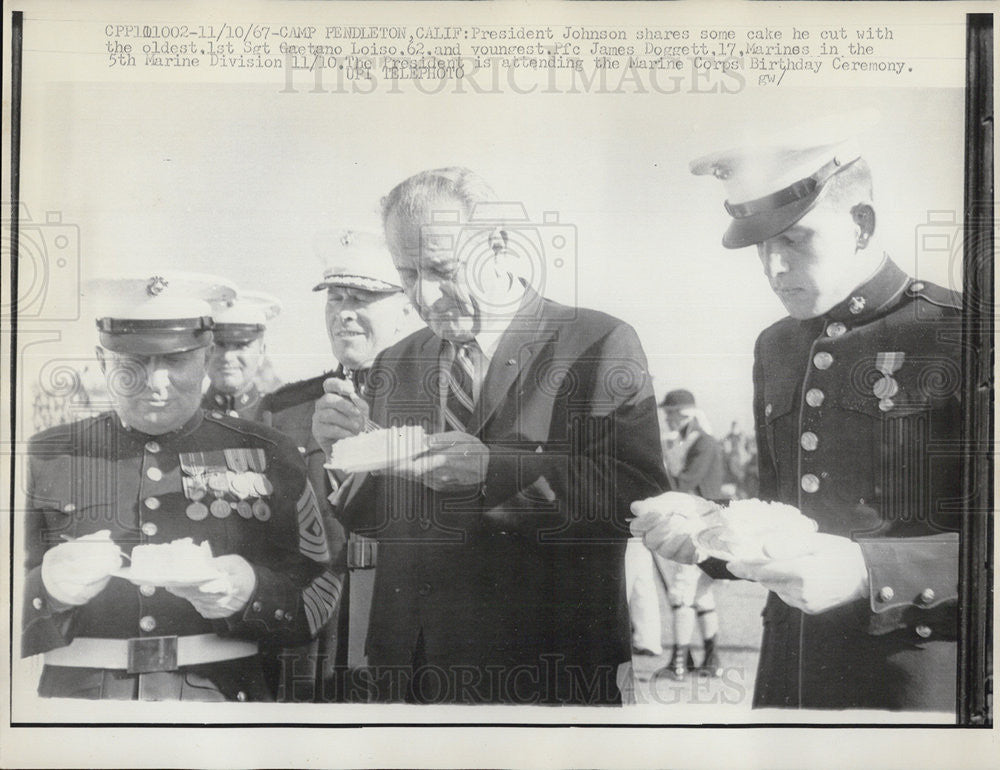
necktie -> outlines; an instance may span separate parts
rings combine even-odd
[[[465,432],[470,423],[475,404],[474,389],[477,363],[481,354],[477,343],[473,340],[462,344],[448,343],[451,349],[451,365],[446,371],[448,393],[444,408],[444,424],[447,429]]]

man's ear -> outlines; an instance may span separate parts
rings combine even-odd
[[[857,242],[858,249],[862,249],[866,248],[870,239],[874,232],[876,224],[876,217],[874,209],[870,204],[862,203],[854,206],[851,210],[851,215],[854,222],[858,229]]]
[[[99,345],[95,347],[95,354],[102,374],[106,374],[107,368],[107,363],[104,349]]]

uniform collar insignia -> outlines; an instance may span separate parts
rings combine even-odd
[[[880,268],[871,278],[852,292],[850,296],[833,307],[826,315],[829,320],[840,321],[849,321],[853,324],[866,321],[877,315],[902,295],[904,290],[910,284],[910,279],[891,259],[886,256]]]

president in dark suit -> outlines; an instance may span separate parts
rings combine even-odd
[[[630,326],[603,313],[568,307],[545,299],[520,280],[516,236],[496,220],[480,221],[477,213],[496,198],[480,177],[462,168],[422,172],[394,188],[382,203],[387,242],[407,294],[428,326],[381,353],[371,372],[367,404],[352,397],[339,380],[329,380],[314,417],[314,432],[321,447],[361,432],[367,417],[384,426],[419,424],[432,434],[429,452],[370,477],[356,478],[343,503],[347,526],[367,530],[379,539],[380,557],[368,644],[372,699],[429,703],[620,703],[617,671],[630,654],[623,562],[630,500],[665,488],[655,402],[641,345]]]

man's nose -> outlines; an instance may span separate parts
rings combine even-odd
[[[768,277],[772,279],[788,271],[788,260],[779,248],[768,247],[765,256],[765,267]]]
[[[150,390],[159,391],[163,391],[167,389],[170,381],[169,370],[163,365],[155,361],[149,363],[146,368],[146,376],[147,384]]]
[[[415,287],[415,294],[414,299],[417,304],[422,307],[431,307],[442,295],[439,282],[421,277],[416,280]]]

